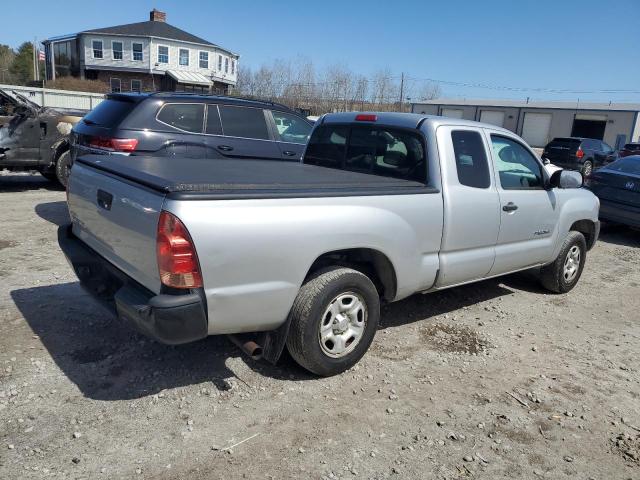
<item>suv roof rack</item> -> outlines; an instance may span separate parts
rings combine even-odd
[[[152,92],[147,95],[152,96],[186,96],[207,97],[239,101],[251,102],[274,106],[292,111],[294,110],[283,104],[266,100],[252,98],[248,97],[224,95],[211,94],[207,94],[195,92],[160,91]]]

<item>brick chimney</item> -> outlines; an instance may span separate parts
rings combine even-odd
[[[159,22],[166,22],[166,13],[158,10],[154,8],[150,13],[150,21]]]

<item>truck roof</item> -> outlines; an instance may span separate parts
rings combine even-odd
[[[435,127],[442,125],[452,125],[467,126],[489,128],[507,133],[513,133],[508,130],[498,126],[491,124],[462,119],[431,115],[411,113],[389,112],[342,112],[325,114],[317,121],[317,125],[324,124],[341,124],[346,123],[351,124],[366,123],[416,129],[426,122],[430,123]],[[356,118],[359,115],[375,115],[377,118],[375,122],[357,121]]]

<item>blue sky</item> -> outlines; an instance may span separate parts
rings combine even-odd
[[[167,13],[169,23],[239,53],[241,64],[255,67],[278,58],[293,60],[300,55],[310,58],[318,69],[331,64],[342,63],[357,73],[368,74],[388,66],[397,76],[402,72],[412,79],[434,79],[454,82],[516,88],[568,90],[573,92],[519,91],[441,84],[443,96],[475,98],[522,98],[563,100],[640,101],[640,0],[477,0],[459,1],[397,0],[393,1],[333,0],[311,1],[297,0],[212,2],[183,0],[115,0],[97,2],[73,0],[15,2],[3,0],[0,42],[15,46],[36,36],[40,39],[88,29],[148,20],[148,11],[155,7]],[[630,90],[634,92],[607,93],[601,90]]]

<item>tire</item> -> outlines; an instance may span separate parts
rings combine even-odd
[[[43,169],[39,170],[39,172],[44,178],[50,181],[57,181],[57,177],[56,173],[52,170],[48,169]]]
[[[582,233],[574,231],[570,231],[564,241],[558,256],[551,264],[542,267],[540,280],[543,286],[550,291],[557,293],[566,293],[575,287],[580,277],[585,263],[587,250],[585,237]],[[576,258],[575,252],[578,252],[580,257]]]
[[[56,178],[61,185],[66,189],[68,182],[68,178],[70,173],[71,165],[70,160],[71,162],[70,153],[68,149],[59,155],[56,160],[55,171]]]
[[[367,276],[360,272],[349,268],[334,267],[320,271],[303,284],[295,300],[290,313],[290,327],[286,344],[291,355],[298,364],[313,373],[322,376],[331,376],[344,372],[357,363],[367,351],[376,333],[380,316],[380,298],[375,286]]]
[[[593,171],[593,162],[590,160],[586,160],[588,161],[585,161],[580,171],[584,177],[590,176]]]

